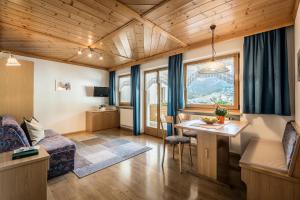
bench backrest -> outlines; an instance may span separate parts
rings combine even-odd
[[[295,122],[288,122],[285,128],[284,134],[282,140],[283,147],[285,155],[287,167],[288,167],[288,172],[289,176],[292,176],[300,178],[300,154],[299,150],[300,144],[300,139],[299,130],[296,125]]]

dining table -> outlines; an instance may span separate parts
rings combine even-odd
[[[222,124],[215,123],[213,124],[207,124],[203,121],[199,119],[200,120],[195,120],[185,121],[181,123],[175,125],[179,135],[183,135],[183,131],[193,131],[197,133],[197,174],[223,183],[228,183],[229,179],[229,170],[230,154],[229,150],[230,146],[230,138],[238,136],[248,125],[248,121],[238,120],[227,120]]]

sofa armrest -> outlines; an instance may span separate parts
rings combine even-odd
[[[6,125],[0,128],[0,153],[17,149],[21,147],[26,147],[30,146],[27,140],[23,137],[22,133],[18,132],[18,130],[12,125]]]

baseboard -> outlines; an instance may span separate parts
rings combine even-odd
[[[63,133],[60,135],[68,135],[72,134],[85,133],[89,131],[83,130],[82,131],[78,131],[72,132]]]
[[[134,129],[131,127],[122,125],[121,124],[120,129],[128,130],[132,131]]]
[[[133,129],[128,127],[120,126],[121,131],[122,130],[129,131],[133,131]]]

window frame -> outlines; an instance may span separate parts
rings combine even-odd
[[[229,110],[239,110],[240,108],[240,87],[239,82],[240,54],[238,53],[231,53],[233,54],[228,54],[220,56],[215,57],[215,60],[220,60],[228,58],[234,58],[234,105],[226,106],[227,105],[222,106],[225,107]],[[184,92],[185,108],[190,109],[200,109],[211,110],[215,109],[215,105],[192,104],[187,104],[187,71],[188,65],[198,64],[208,62],[212,59],[210,58],[205,58],[207,59],[203,59],[191,62],[184,63]]]
[[[131,102],[121,102],[121,98],[120,85],[120,79],[122,78],[129,77],[131,82],[131,74],[124,74],[126,75],[122,75],[118,76],[118,98],[119,106],[130,106],[131,104]],[[132,95],[131,86],[130,88],[130,96]]]

